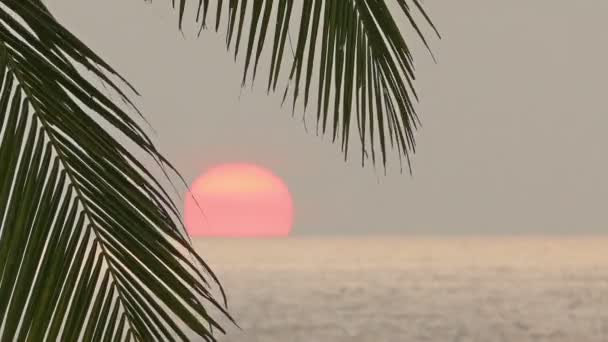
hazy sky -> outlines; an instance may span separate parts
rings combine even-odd
[[[191,31],[184,36],[177,31],[175,12],[168,10],[169,1],[157,0],[151,5],[139,0],[54,0],[46,2],[62,21],[136,86],[143,96],[136,100],[158,133],[155,141],[189,181],[213,164],[236,161],[252,162],[270,168],[287,182],[293,194],[296,211],[295,234],[385,232],[466,233],[567,233],[608,231],[608,162],[606,158],[608,119],[607,93],[608,67],[608,23],[605,19],[608,2],[603,0],[510,0],[424,1],[427,8],[444,37],[431,43],[439,64],[435,64],[422,48],[417,49],[418,88],[422,99],[418,107],[424,128],[419,131],[413,178],[392,168],[386,176],[370,167],[361,168],[357,154],[345,164],[339,146],[305,131],[299,115],[292,119],[290,106],[280,108],[280,96],[266,96],[263,86],[240,90],[242,67],[224,50],[224,37],[208,31],[196,40]]]

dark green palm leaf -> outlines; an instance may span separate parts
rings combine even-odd
[[[159,184],[134,155],[141,151],[154,158],[160,167],[170,167],[135,121],[108,96],[100,92],[81,71],[85,68],[108,87],[115,90],[123,101],[128,101],[117,85],[110,80],[113,70],[52,18],[39,3],[20,0],[3,0],[0,4],[0,314],[0,340],[62,341],[91,340],[189,340],[184,332],[190,331],[206,340],[213,341],[211,329],[222,329],[205,310],[204,303],[225,313],[212,296],[206,277],[215,278],[194,251],[178,223],[177,210]],[[129,141],[140,151],[129,151],[118,142],[118,136]],[[110,134],[100,123],[111,126],[117,134]]]
[[[227,314],[211,294],[206,277],[216,278],[193,250],[179,225],[178,211],[160,185],[133,154],[143,152],[152,157],[162,169],[171,168],[138,125],[118,104],[93,86],[80,70],[85,69],[129,104],[129,100],[109,77],[118,76],[105,62],[56,22],[39,1],[1,0],[0,5],[0,189],[0,340],[187,340],[187,329],[206,340],[214,340],[210,330],[220,328],[204,308],[205,303]],[[198,18],[205,24],[210,13],[215,13],[217,30],[222,20],[226,21],[228,45],[234,47],[235,55],[244,50],[245,68],[243,80],[255,75],[265,47],[271,45],[268,90],[277,90],[280,77],[289,69],[287,90],[293,87],[293,102],[302,97],[304,110],[316,96],[317,126],[324,134],[330,125],[334,141],[341,135],[343,150],[347,153],[352,120],[356,120],[364,158],[369,150],[374,163],[379,148],[382,163],[386,166],[389,144],[397,149],[400,158],[414,151],[414,131],[419,123],[414,109],[413,64],[409,47],[385,2],[381,0],[218,0],[214,12],[208,0],[198,0]],[[412,13],[417,12],[428,20],[417,0],[394,0],[426,45]],[[116,138],[128,139],[139,151],[128,151]],[[178,7],[181,26],[187,0],[173,4]],[[298,32],[292,46],[291,27]],[[112,126],[113,136],[100,124]],[[311,84],[318,84],[315,96]]]
[[[330,130],[334,141],[340,136],[343,151],[347,156],[351,126],[354,120],[362,149],[362,164],[370,154],[374,163],[379,159],[386,168],[388,148],[396,149],[400,162],[404,156],[409,166],[411,152],[415,152],[414,132],[420,124],[413,104],[417,97],[413,84],[415,77],[410,41],[406,41],[404,31],[397,25],[396,18],[401,16],[410,23],[413,30],[428,48],[427,42],[417,22],[418,16],[436,31],[418,0],[250,0],[215,1],[217,11],[210,10],[210,0],[198,0],[198,16],[202,26],[206,26],[210,13],[215,13],[216,30],[224,20],[227,28],[227,45],[233,47],[236,54],[245,52],[243,84],[251,73],[254,80],[264,49],[270,49],[270,71],[268,81],[268,90],[276,91],[283,71],[288,71],[288,84],[285,95],[291,92],[294,106],[301,97],[305,111],[311,101],[316,98],[317,133]],[[180,27],[183,21],[187,0],[178,2]],[[291,33],[294,29],[296,33],[292,41]],[[316,95],[313,90],[312,84],[316,84]]]

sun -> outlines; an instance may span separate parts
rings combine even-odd
[[[239,237],[279,237],[288,236],[292,228],[294,212],[292,198],[287,186],[280,178],[270,171],[255,164],[237,163],[219,165],[208,170],[194,181],[190,188],[190,193],[185,196],[184,220],[189,234],[193,236]]]

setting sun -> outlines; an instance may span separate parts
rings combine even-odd
[[[186,227],[192,236],[247,237],[289,236],[293,222],[293,202],[287,186],[280,178],[268,170],[256,165],[239,163],[219,165],[208,170],[193,183],[190,188],[190,193],[186,195],[184,216]]]

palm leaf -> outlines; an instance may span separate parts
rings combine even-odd
[[[410,153],[415,152],[414,132],[420,124],[414,105],[417,97],[413,84],[415,78],[410,43],[395,19],[400,15],[409,22],[413,31],[428,48],[427,41],[417,22],[423,20],[438,34],[418,0],[252,0],[215,0],[216,10],[210,8],[210,0],[197,0],[197,6],[201,28],[207,26],[208,18],[215,13],[215,30],[225,21],[228,46],[234,49],[235,56],[244,51],[243,85],[250,74],[253,82],[264,50],[269,50],[270,70],[267,85],[268,91],[276,91],[282,74],[288,75],[284,98],[292,93],[294,109],[297,99],[302,99],[304,113],[315,97],[317,132],[323,134],[330,130],[334,142],[341,136],[341,147],[347,157],[352,124],[356,121],[356,131],[360,139],[362,163],[371,155],[372,163],[380,160],[386,169],[388,149],[396,151],[401,164],[403,156],[410,167]],[[181,0],[174,6],[179,7],[179,24],[183,22],[187,0]],[[391,10],[387,4],[392,2],[397,10]],[[296,33],[292,38],[291,33],[294,29]]]
[[[188,340],[187,330],[207,341],[215,341],[211,329],[222,329],[205,308],[223,311],[225,306],[214,299],[207,278],[215,278],[190,245],[177,218],[178,212],[158,182],[135,155],[143,153],[154,159],[163,170],[171,167],[157,151],[143,131],[122,107],[92,84],[84,70],[117,94],[120,100],[128,103],[128,99],[111,79],[115,72],[83,44],[55,21],[40,3],[21,0],[1,0],[0,12],[0,340],[64,341],[89,340]],[[118,142],[121,138],[135,147],[131,152]]]

